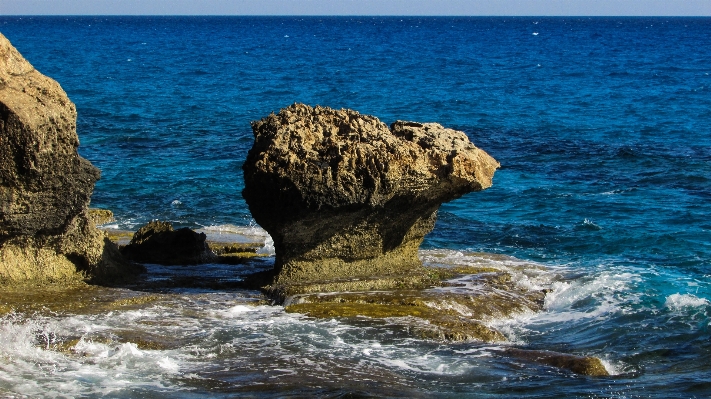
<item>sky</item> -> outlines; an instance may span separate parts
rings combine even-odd
[[[0,0],[0,15],[490,15],[513,16],[523,15],[538,16],[711,16],[711,0]]]

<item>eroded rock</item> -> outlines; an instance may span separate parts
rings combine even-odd
[[[76,109],[58,83],[40,73],[0,34],[0,282],[35,281],[60,281],[70,279],[97,278],[113,281],[127,277],[141,270],[123,260],[115,246],[89,220],[87,208],[94,185],[100,176],[99,170],[76,153],[79,142],[76,132]]]
[[[89,208],[88,213],[89,217],[94,224],[98,226],[103,225],[110,223],[117,222],[112,211],[107,209]]]
[[[421,265],[417,252],[425,234],[432,230],[439,205],[468,193],[488,188],[499,163],[471,143],[465,134],[433,123],[394,122],[390,128],[373,116],[362,115],[355,111],[295,104],[252,124],[255,140],[244,165],[245,185],[243,195],[255,220],[273,237],[276,254],[277,284],[288,284],[358,277],[384,276],[420,273]]]

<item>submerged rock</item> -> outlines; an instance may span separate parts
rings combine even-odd
[[[127,277],[141,270],[123,260],[116,247],[89,220],[87,208],[94,185],[100,176],[99,170],[76,153],[79,142],[76,132],[76,109],[58,83],[35,70],[10,43],[5,37],[0,35],[0,282],[33,281],[53,281],[88,277],[113,281]]]
[[[544,291],[525,288],[512,281],[511,274],[503,270],[477,267],[437,268],[427,267],[426,271],[430,277],[430,287],[423,289],[405,288],[373,291],[347,292],[333,292],[338,290],[325,290],[321,293],[293,294],[285,299],[286,312],[302,313],[312,317],[323,318],[339,317],[344,318],[365,317],[377,319],[390,318],[405,318],[402,323],[410,331],[423,338],[450,341],[483,341],[487,342],[506,341],[502,333],[487,325],[491,320],[508,318],[516,314],[541,311],[545,295]]]
[[[204,263],[216,259],[206,242],[206,234],[198,233],[188,228],[182,228],[175,231],[169,222],[152,221],[140,228],[134,235],[130,243],[120,250],[128,258],[138,262],[168,265],[187,265]]]
[[[296,294],[287,297],[284,304],[286,312],[301,313],[314,318],[338,318],[344,321],[362,322],[367,319],[384,322],[391,327],[399,327],[415,337],[436,341],[457,342],[477,341],[494,343],[507,341],[505,335],[494,327],[496,320],[504,320],[517,315],[542,311],[546,290],[532,288],[521,275],[515,276],[512,270],[483,267],[460,267],[426,268],[433,280],[439,280],[438,286],[426,289],[402,289],[361,292],[331,292]],[[557,352],[526,349],[511,347],[507,344],[499,353],[505,356],[568,370],[578,374],[597,376],[609,375],[600,359]],[[483,258],[492,256],[481,254]]]
[[[505,354],[516,358],[550,366],[568,370],[578,374],[593,376],[608,376],[609,373],[600,359],[588,356],[579,356],[557,352],[538,350],[532,350],[513,348],[505,350]]]
[[[252,124],[255,141],[243,167],[245,178],[244,197],[254,218],[273,237],[276,256],[277,284],[288,284],[349,278],[417,274],[422,272],[417,252],[425,234],[432,230],[439,204],[491,186],[494,171],[500,166],[494,159],[471,143],[465,134],[434,123],[394,122],[390,128],[373,116],[362,115],[355,111],[295,104]]]

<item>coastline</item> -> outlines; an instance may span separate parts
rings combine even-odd
[[[3,31],[40,70],[59,80],[78,108],[79,153],[102,170],[91,204],[117,211],[116,227],[134,231],[151,219],[168,220],[178,227],[251,229],[254,223],[243,200],[240,167],[252,141],[248,122],[297,98],[313,104],[345,106],[382,116],[388,123],[403,117],[441,122],[466,133],[502,163],[491,189],[443,206],[419,256],[424,263],[475,266],[503,262],[516,284],[547,289],[540,312],[520,313],[486,322],[508,339],[508,343],[455,342],[417,336],[414,327],[400,318],[313,318],[264,303],[259,291],[237,288],[246,273],[268,269],[274,260],[264,256],[239,265],[206,264],[200,273],[193,267],[147,265],[151,280],[139,288],[85,286],[90,296],[60,294],[62,283],[49,287],[37,306],[31,304],[33,285],[9,293],[28,312],[0,315],[0,396],[111,397],[281,397],[298,392],[303,396],[480,397],[706,397],[709,393],[711,289],[709,203],[709,128],[709,21],[697,19],[465,19],[384,21],[365,17],[323,19],[232,19],[184,17],[175,25],[169,19],[71,17],[19,19],[0,17]],[[511,348],[599,357],[611,377],[590,377],[504,353]],[[551,283],[541,284],[516,270],[518,266],[544,270]],[[116,302],[134,297],[147,302],[133,305]],[[62,341],[63,349],[46,349],[51,340]],[[66,305],[52,307],[51,297]]]

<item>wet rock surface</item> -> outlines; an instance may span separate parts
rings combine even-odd
[[[508,319],[517,315],[542,311],[546,290],[535,289],[517,284],[510,271],[494,268],[470,267],[426,267],[431,287],[415,289],[409,288],[347,292],[316,292],[287,296],[284,302],[285,310],[291,313],[301,313],[313,318],[349,320],[360,323],[364,320],[383,320],[388,326],[405,330],[408,334],[421,339],[450,342],[483,342],[510,345],[505,335],[492,325],[492,321]],[[600,360],[595,357],[516,347],[512,346],[503,348],[499,354],[514,359],[567,370],[573,373],[592,376],[605,376],[610,375]],[[501,257],[481,254],[485,258],[500,258]],[[291,288],[298,290],[298,285]]]
[[[469,192],[481,190],[490,186],[492,177],[499,164],[483,151],[475,147],[465,134],[434,123],[394,122],[390,128],[375,117],[352,111],[295,104],[252,124],[255,141],[244,165],[245,185],[243,193],[254,219],[273,237],[276,254],[277,284],[288,284],[358,277],[384,276],[417,273],[422,266],[416,254],[424,236],[433,228],[437,210],[441,203],[455,199]]]
[[[599,358],[587,356],[580,356],[550,351],[521,349],[517,348],[509,348],[503,352],[509,356],[516,358],[541,364],[568,370],[578,374],[593,376],[608,376],[609,374]]]
[[[297,294],[287,297],[284,304],[287,312],[302,313],[312,317],[325,318],[339,317],[346,318],[359,317],[382,318],[415,318],[425,322],[405,323],[411,331],[423,338],[450,341],[481,341],[488,342],[507,341],[498,330],[487,326],[488,321],[507,318],[516,314],[541,311],[545,292],[538,290],[523,289],[512,282],[510,274],[500,270],[470,267],[457,269],[451,268],[426,268],[429,276],[429,286],[418,289],[407,288],[354,292],[332,292]],[[476,288],[458,289],[465,285]]]
[[[33,281],[50,281],[89,278],[111,281],[127,278],[141,270],[123,260],[116,247],[94,225],[89,219],[87,208],[94,185],[100,176],[99,170],[76,153],[79,142],[76,132],[76,109],[58,83],[35,70],[4,36],[0,36],[0,282]]]

